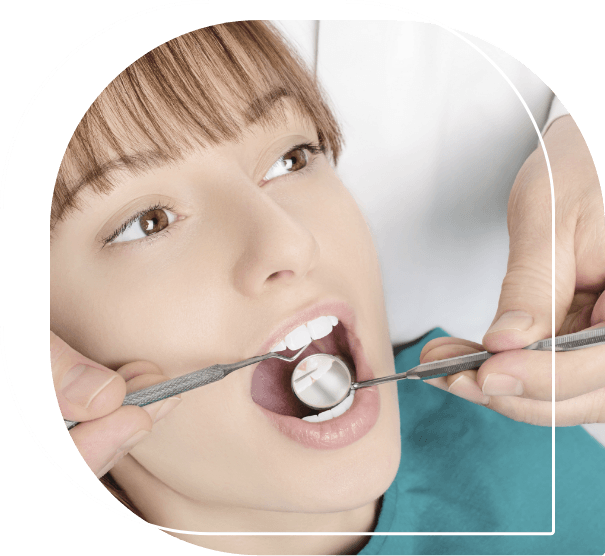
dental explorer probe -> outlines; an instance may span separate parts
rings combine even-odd
[[[299,362],[293,372],[291,382],[292,389],[297,398],[307,406],[321,411],[330,409],[346,400],[355,390],[404,379],[429,379],[452,375],[467,370],[476,370],[494,354],[484,351],[483,352],[446,359],[419,365],[405,372],[361,382],[353,382],[350,371],[344,361],[333,355],[319,353],[308,357]],[[605,344],[605,327],[561,336],[555,338],[555,351],[570,351]],[[547,351],[552,349],[552,337],[534,343],[522,349]]]
[[[485,351],[478,353],[456,357],[419,365],[405,372],[361,382],[352,382],[350,371],[344,362],[336,356],[318,353],[305,358],[296,367],[292,376],[292,389],[297,398],[306,405],[315,409],[329,409],[342,402],[352,392],[358,389],[404,379],[428,379],[451,375],[466,370],[475,370],[494,354]],[[310,343],[301,348],[294,356],[289,358],[274,352],[232,364],[214,365],[155,385],[132,393],[126,396],[122,405],[133,405],[144,406],[217,381],[236,370],[273,357],[288,362],[294,362],[308,347]],[[555,337],[555,351],[571,351],[605,344],[605,327]],[[546,351],[552,349],[552,337],[534,343],[522,349]],[[65,420],[68,430],[76,426],[77,422]]]
[[[293,362],[308,348],[311,342],[309,342],[293,356],[289,358],[274,352],[230,364],[218,364],[177,377],[131,393],[125,396],[122,405],[136,405],[141,407],[188,391],[220,380],[232,372],[247,366],[252,365],[271,358],[276,358],[288,362]],[[80,422],[64,420],[69,431]]]
[[[432,362],[419,365],[403,373],[359,383],[354,383],[350,386],[353,390],[401,378],[414,379],[426,379],[447,376],[466,370],[476,370],[488,359],[495,354],[485,351],[479,353],[456,357],[439,361]],[[596,329],[555,337],[555,352],[571,351],[605,344],[605,327]],[[524,348],[526,350],[548,351],[552,350],[552,337],[534,343]]]

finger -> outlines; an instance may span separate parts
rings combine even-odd
[[[126,364],[116,371],[126,382],[126,389],[128,394],[165,381],[166,377],[162,375],[160,368],[155,363],[144,361],[137,361]],[[181,397],[180,395],[146,405],[141,408],[148,412],[154,424],[161,419],[181,402]]]
[[[591,317],[591,325],[597,327],[605,325],[605,291],[599,297],[596,303],[595,303]]]
[[[126,382],[126,389],[127,393],[131,393],[167,380],[157,365],[151,362],[143,361],[136,361],[127,364],[119,368],[117,372]]]
[[[554,404],[555,416],[555,426],[573,426],[591,423],[605,423],[605,388],[577,397],[557,402],[535,400],[518,397],[491,397],[487,407],[511,419],[533,425],[552,426],[552,410]]]
[[[496,354],[486,361],[478,371],[477,380],[484,394],[491,397],[516,395],[536,400],[548,401],[552,399],[552,354],[548,352],[515,350]],[[605,346],[598,346],[587,349],[565,352],[555,353],[555,401],[570,399],[605,387]]]
[[[426,343],[421,352],[420,357],[420,362],[423,363],[430,362],[425,359],[429,352],[438,347],[448,345],[452,345],[456,346],[461,345],[471,347],[476,349],[479,351],[485,351],[482,345],[474,342],[454,337],[439,337],[441,338],[436,338]],[[432,359],[429,361],[434,361],[438,359]],[[446,355],[445,358],[450,357]]]
[[[497,310],[492,324],[483,339],[483,344],[488,351],[495,352],[525,347],[535,341],[552,336],[552,223],[550,185],[542,152],[538,151],[526,161],[513,187],[508,208],[508,221],[510,244],[507,272],[503,282]],[[557,272],[555,286],[555,330],[561,325],[573,298],[575,283],[574,227],[569,218],[557,218],[555,213]],[[557,208],[560,213],[565,210],[565,199],[558,200]]]
[[[50,335],[51,367],[55,389],[62,415],[66,419],[80,422],[99,418],[112,412],[121,406],[126,392],[125,381],[115,372],[85,357],[73,349],[51,331]]]
[[[427,380],[426,382],[460,397],[477,404],[486,405],[489,401],[489,397],[485,396],[476,381],[477,371],[469,370],[444,377]],[[455,338],[439,338],[440,342],[435,341],[421,357],[421,361],[424,363],[456,357],[484,351],[481,345],[476,343]]]
[[[477,383],[477,371],[471,371],[465,371],[447,377],[448,391],[453,394],[480,405],[487,405],[490,401],[490,397],[485,395]]]
[[[141,408],[134,406],[123,406],[103,418],[81,423],[69,432],[84,460],[98,477],[104,475],[110,468],[151,431],[152,421],[149,415]]]

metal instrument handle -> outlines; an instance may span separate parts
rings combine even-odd
[[[405,372],[380,378],[352,384],[352,390],[404,379],[425,379],[447,376],[466,370],[476,370],[494,354],[484,351],[478,353],[446,359],[419,365]],[[555,351],[571,351],[605,344],[605,327],[596,329],[583,331],[562,336],[555,337]],[[548,351],[552,349],[552,337],[534,343],[524,348],[530,350]]]
[[[196,371],[192,373],[163,382],[126,395],[122,405],[133,405],[144,406],[217,381],[225,377],[227,374],[221,365],[216,365]],[[69,431],[80,422],[65,420],[68,429]]]
[[[310,342],[291,357],[287,357],[274,352],[250,358],[246,360],[230,364],[218,364],[180,376],[126,395],[122,405],[133,405],[144,406],[220,380],[232,372],[241,368],[258,363],[270,358],[277,358],[289,362],[296,360],[308,347]],[[79,422],[64,420],[68,430],[76,426]]]

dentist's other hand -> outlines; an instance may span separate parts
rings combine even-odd
[[[172,398],[151,404],[143,408],[132,406],[121,406],[126,394],[158,383],[165,380],[157,366],[152,363],[140,361],[130,363],[114,371],[90,360],[74,350],[51,331],[50,335],[51,363],[54,386],[63,419],[81,422],[69,432],[81,455],[97,477],[101,477],[151,431],[153,424],[163,417],[179,403],[180,398]]]
[[[489,407],[513,419],[541,425],[551,425],[551,352],[519,351],[523,347],[552,335],[552,244],[551,239],[552,225],[550,187],[545,159],[540,147],[526,161],[517,176],[509,199],[508,218],[510,249],[507,272],[503,282],[498,308],[492,324],[483,339],[483,345],[456,339],[439,339],[428,343],[421,355],[424,362],[486,350],[496,354],[485,363],[478,372],[470,371],[431,382],[456,394]],[[555,194],[555,335],[562,335],[605,325],[605,220],[602,196],[596,172],[586,144],[571,117],[566,115],[553,123],[544,138],[552,169]],[[555,354],[555,400],[556,424],[562,426],[605,421],[605,346]]]
[[[494,355],[482,365],[478,371],[466,371],[451,376],[428,380],[431,384],[475,403],[483,405],[512,419],[536,425],[550,426],[552,422],[552,411],[551,352],[512,350]],[[605,423],[605,345],[576,351],[556,353],[555,426],[568,426],[590,423]],[[420,357],[422,363],[485,351],[483,345],[457,338],[439,338],[427,343]]]

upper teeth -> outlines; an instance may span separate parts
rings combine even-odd
[[[283,351],[287,348],[291,350],[297,350],[308,344],[313,340],[317,340],[330,334],[334,326],[338,325],[338,319],[333,316],[322,316],[300,326],[291,332],[269,351],[276,352]]]

